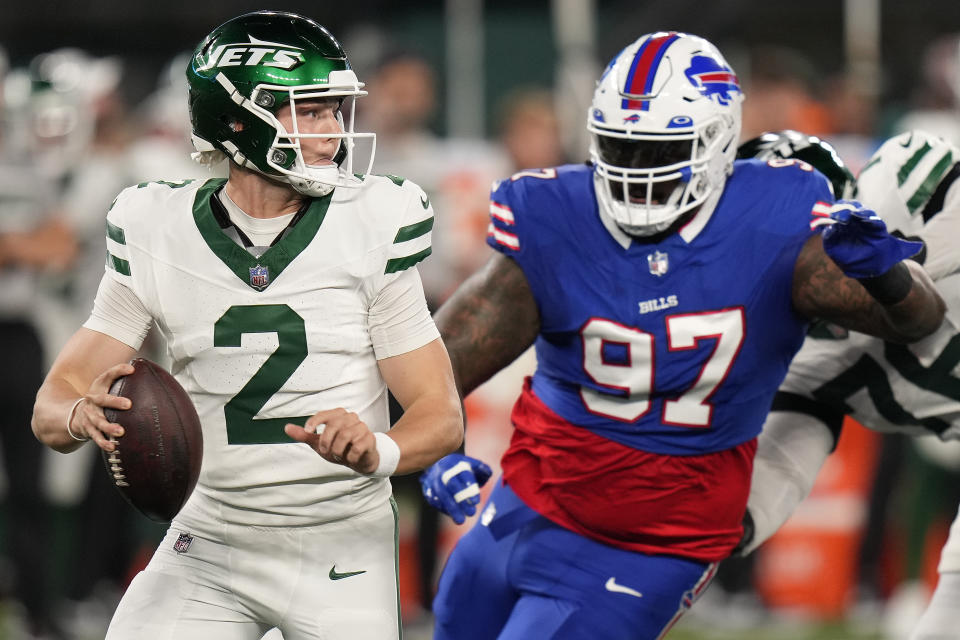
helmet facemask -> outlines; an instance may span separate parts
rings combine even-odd
[[[346,76],[347,84],[342,88],[320,85],[289,87],[274,85],[259,85],[254,89],[249,109],[274,128],[276,134],[266,154],[266,162],[269,167],[283,176],[298,192],[314,197],[326,194],[335,187],[344,183],[344,177],[353,176],[356,139],[370,140],[371,148],[368,162],[362,173],[371,173],[375,151],[375,133],[359,133],[354,131],[356,97],[367,95],[362,89],[363,84],[356,81],[352,71],[331,72],[331,82],[336,74]],[[339,124],[340,132],[305,133],[300,131],[297,116],[297,104],[305,101],[337,99],[336,117]],[[303,139],[338,139],[339,143],[330,163],[315,165],[308,164],[301,143]],[[277,118],[276,113],[280,107],[271,109],[270,105],[289,105],[292,125],[289,131]],[[349,112],[345,121],[342,108],[346,102]]]
[[[604,191],[602,199],[612,217],[623,230],[631,235],[644,236],[662,232],[681,216],[702,204],[711,191],[710,186],[722,186],[725,175],[722,162],[716,161],[724,155],[717,148],[727,142],[720,138],[721,126],[709,126],[684,134],[626,134],[593,127],[592,153],[596,173],[599,178],[598,187]]]

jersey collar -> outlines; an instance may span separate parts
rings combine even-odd
[[[687,244],[691,244],[707,224],[712,216],[723,190],[715,190],[700,207],[699,211],[682,227],[677,232]],[[624,250],[629,249],[634,239],[619,227],[610,215],[606,213],[603,206],[598,206],[599,215],[603,225],[611,235]]]
[[[332,198],[333,191],[322,197],[313,199],[301,220],[279,241],[257,259],[223,232],[211,208],[210,199],[214,192],[225,184],[225,178],[209,179],[197,191],[193,207],[194,220],[204,240],[213,253],[248,286],[257,291],[265,290],[307,246],[315,236],[323,221]]]

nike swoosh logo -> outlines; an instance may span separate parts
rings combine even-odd
[[[900,145],[905,148],[909,148],[912,142],[912,138],[913,134],[912,131],[905,142],[901,142]]]
[[[425,210],[429,207],[430,203],[430,202],[429,198],[425,198],[424,196],[421,196],[421,203],[423,207]]]
[[[361,574],[366,573],[366,570],[349,572],[339,573],[335,571],[335,565],[330,569],[329,576],[329,580],[338,580]]]
[[[641,598],[643,594],[633,589],[616,583],[615,579],[614,577],[610,577],[605,584],[605,589],[611,592],[628,594],[640,598]]]

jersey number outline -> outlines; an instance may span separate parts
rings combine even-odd
[[[633,423],[650,411],[652,394],[655,388],[655,342],[653,334],[601,318],[590,318],[581,329],[584,373],[595,383],[608,391],[604,392],[584,386],[580,388],[581,399],[588,412],[622,422]],[[713,348],[704,361],[693,384],[679,396],[663,399],[660,422],[668,425],[698,428],[710,428],[714,410],[710,400],[726,378],[740,352],[745,337],[745,316],[742,306],[716,311],[668,315],[665,319],[669,352],[697,349],[701,340],[715,339]],[[609,347],[619,347],[625,355],[619,362],[606,358]]]
[[[242,388],[224,406],[228,445],[295,443],[283,430],[287,423],[303,424],[310,416],[295,417],[255,418],[272,396],[278,392],[308,355],[304,319],[286,304],[268,305],[236,305],[229,308],[214,325],[214,347],[241,347],[242,335],[250,333],[277,333],[278,346]]]

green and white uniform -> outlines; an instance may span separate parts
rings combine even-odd
[[[856,198],[878,213],[891,231],[923,241],[926,249],[914,258],[922,261],[947,305],[946,317],[937,332],[911,345],[900,345],[828,325],[815,326],[792,361],[759,438],[748,507],[755,526],[753,539],[742,551],[749,554],[773,534],[811,490],[816,474],[831,450],[843,416],[849,414],[866,427],[883,432],[901,432],[917,435],[937,434],[943,440],[960,438],[960,243],[960,149],[932,135],[917,131],[896,136],[885,142],[859,173]],[[960,571],[960,526],[954,526],[940,565],[941,571]]]
[[[261,549],[263,560],[289,563],[269,573],[293,584],[307,571],[327,587],[367,582],[373,609],[388,609],[393,629],[397,628],[394,524],[389,480],[369,477],[324,460],[306,445],[293,442],[282,431],[287,422],[301,423],[317,411],[341,407],[357,413],[374,433],[389,430],[386,387],[376,360],[412,351],[439,337],[427,308],[415,265],[430,253],[433,211],[419,186],[398,178],[367,176],[357,179],[357,188],[340,188],[311,202],[299,221],[258,258],[222,230],[210,202],[224,181],[142,184],[122,191],[107,216],[107,269],[100,296],[121,286],[135,295],[165,338],[174,375],[192,397],[203,425],[204,457],[199,483],[147,572],[166,572],[206,545],[220,545],[205,561],[220,557],[227,564],[229,600],[244,601],[244,586],[263,586],[260,566],[247,572],[231,553]],[[109,334],[137,349],[146,327],[123,326],[96,307],[86,327]],[[316,546],[290,558],[262,546],[275,536],[301,536],[306,531]],[[165,637],[169,627],[111,627],[111,637]],[[113,625],[141,623],[145,612],[122,616],[129,594],[119,609]],[[184,554],[169,548],[182,532],[198,538]],[[280,626],[284,612],[251,612],[250,617]],[[335,562],[338,571],[366,571],[341,583],[327,577]],[[200,564],[183,574],[191,584],[207,573]],[[177,627],[176,637],[200,637],[199,627]],[[376,523],[356,530],[349,522],[372,518]],[[379,547],[380,555],[372,559],[364,546]],[[350,626],[351,637],[368,637]],[[374,566],[355,561],[365,555]],[[261,604],[253,594],[249,609]],[[343,532],[325,538],[324,530]]]
[[[917,133],[906,133],[890,139],[879,149],[858,176],[857,198],[880,215],[891,231],[925,241],[924,265],[947,305],[946,318],[938,331],[913,345],[895,345],[870,336],[826,327],[815,328],[795,357],[780,390],[811,398],[856,418],[862,424],[874,430],[904,432],[920,435],[935,433],[943,439],[960,439],[960,258],[960,180],[953,180],[934,207],[928,207],[939,186],[960,162],[960,150],[939,139]]]

